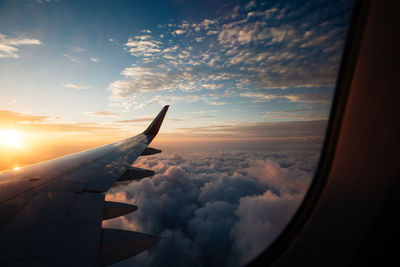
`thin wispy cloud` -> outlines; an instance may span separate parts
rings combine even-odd
[[[66,54],[64,54],[64,58],[65,57],[69,60],[73,62],[79,63],[81,62],[80,58]]]
[[[99,111],[97,112],[85,112],[84,114],[88,116],[95,117],[117,117],[121,114],[119,114],[109,111]]]
[[[20,130],[30,132],[56,132],[60,133],[71,132],[82,132],[86,133],[93,132],[113,132],[120,131],[120,129],[108,126],[104,126],[100,124],[91,122],[87,123],[81,123],[72,122],[68,123],[56,122],[51,121],[57,119],[61,119],[59,117],[51,116],[41,116],[23,113],[16,112],[8,110],[0,110],[0,127],[7,128],[11,126]]]
[[[313,139],[317,138],[322,139],[325,133],[326,121],[324,120],[312,120],[311,119],[302,121],[300,120],[270,122],[253,122],[245,123],[227,122],[223,124],[215,125],[209,125],[194,127],[187,127],[177,128],[177,132],[195,136],[199,136],[233,138],[254,138],[268,140],[278,140]]]
[[[42,45],[42,43],[40,40],[36,39],[29,38],[23,37],[12,38],[0,33],[0,58],[19,58],[19,47],[22,45]]]
[[[83,48],[78,46],[74,46],[70,49],[73,51],[77,53],[80,53],[85,51],[87,50]]]
[[[135,119],[126,120],[116,121],[116,123],[131,123],[146,122],[150,122],[155,118],[151,117],[147,117],[145,118],[133,118]]]
[[[280,93],[256,92],[244,92],[239,95],[246,98],[252,99],[253,102],[268,102],[277,99],[282,99],[286,100],[290,102],[305,103],[329,103],[332,96],[332,92],[322,93],[308,93],[288,94]]]
[[[36,2],[42,4],[43,3],[58,2],[58,0],[35,0]]]
[[[62,87],[75,89],[82,90],[90,88],[90,85],[86,85],[74,83],[67,83],[62,85],[64,86]]]
[[[9,125],[17,124],[22,123],[38,123],[43,122],[47,120],[53,119],[57,119],[57,117],[49,116],[41,116],[23,113],[16,112],[9,110],[0,110],[0,124],[4,126],[8,124]]]

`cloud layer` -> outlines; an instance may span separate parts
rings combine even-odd
[[[305,151],[291,150],[283,151],[273,150],[266,152],[243,152],[239,151],[221,152],[203,150],[199,152],[180,152],[167,155],[140,158],[136,166],[155,170],[157,174],[152,179],[148,178],[111,189],[105,197],[109,200],[133,203],[139,207],[138,211],[126,216],[105,222],[105,227],[122,228],[156,234],[162,237],[158,245],[149,251],[121,263],[116,266],[206,266],[236,266],[246,263],[267,247],[284,227],[298,206],[310,182],[318,157],[319,150]]]

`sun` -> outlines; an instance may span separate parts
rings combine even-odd
[[[0,130],[0,142],[4,143],[3,144],[3,145],[11,147],[21,147],[22,135],[22,133],[18,131],[14,130]]]

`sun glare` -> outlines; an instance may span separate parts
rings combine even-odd
[[[14,130],[0,130],[0,140],[3,144],[3,145],[11,147],[20,147],[21,145],[22,137],[22,133],[18,131]]]

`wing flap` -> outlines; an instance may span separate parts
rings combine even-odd
[[[161,150],[152,148],[151,147],[147,147],[142,153],[140,156],[147,156],[157,154],[162,152]]]
[[[22,267],[20,266],[27,267],[42,267],[43,265],[43,260],[39,259],[28,259],[30,260],[15,261],[4,263],[1,264],[1,267]]]
[[[122,182],[127,181],[136,180],[148,177],[154,176],[155,172],[150,170],[134,167],[130,167],[118,180],[118,182]]]
[[[107,220],[113,218],[125,215],[132,212],[136,211],[138,207],[137,206],[125,203],[106,201],[104,207],[104,211],[103,220]]]
[[[103,229],[103,241],[101,245],[100,254],[100,266],[104,266],[112,264],[133,256],[138,254],[156,245],[159,239],[157,236],[136,232],[123,230],[113,229]]]

